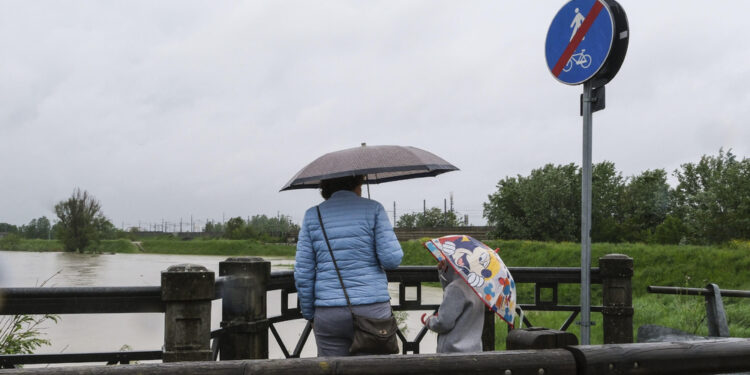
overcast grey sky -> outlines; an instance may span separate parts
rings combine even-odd
[[[100,199],[104,213],[117,227],[166,221],[200,221],[238,216],[286,214],[298,222],[306,208],[321,201],[316,190],[277,192],[303,165],[327,152],[367,144],[411,145],[434,152],[462,169],[441,176],[372,186],[371,195],[391,211],[395,200],[398,214],[439,205],[453,192],[455,209],[470,216],[471,224],[482,224],[482,204],[505,176],[525,175],[544,164],[581,163],[581,123],[578,100],[582,86],[565,86],[554,79],[545,65],[544,46],[548,25],[564,1],[276,1],[0,1],[0,221],[21,225],[38,216],[53,217],[53,204],[69,196],[77,186]],[[611,160],[626,177],[659,167],[671,172],[680,165],[731,147],[739,157],[750,156],[750,39],[746,36],[750,2],[744,0],[709,2],[701,0],[647,1],[621,0],[630,24],[629,50],[618,76],[607,85],[607,109],[594,114],[593,160]]]

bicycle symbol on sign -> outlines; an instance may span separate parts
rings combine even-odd
[[[585,69],[589,67],[592,61],[591,56],[585,53],[585,49],[582,49],[580,53],[573,54],[566,64],[563,69],[564,72],[569,72],[572,68],[574,62],[578,66],[580,66]]]

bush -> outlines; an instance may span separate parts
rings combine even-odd
[[[680,219],[674,216],[667,216],[663,223],[659,224],[655,229],[650,241],[649,242],[661,244],[679,244],[686,235],[687,233],[687,229]]]
[[[18,250],[21,242],[21,238],[18,234],[10,233],[0,239],[0,249],[5,250]]]
[[[0,354],[33,354],[34,350],[44,345],[49,345],[50,341],[41,337],[40,325],[48,320],[58,322],[59,317],[55,315],[47,314],[45,315],[17,315],[0,317]]]

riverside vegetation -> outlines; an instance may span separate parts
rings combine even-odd
[[[750,241],[732,241],[722,246],[675,245],[663,245],[632,243],[593,243],[592,248],[592,267],[598,267],[598,258],[611,253],[626,254],[634,259],[633,293],[634,329],[645,324],[658,324],[704,336],[708,334],[702,296],[655,295],[646,292],[647,285],[694,287],[702,288],[709,283],[715,283],[723,289],[750,290]],[[96,251],[107,253],[133,253],[294,257],[295,246],[287,244],[267,244],[252,240],[197,239],[187,241],[166,239],[145,239],[137,243],[126,240],[101,241]],[[499,248],[499,254],[509,267],[580,267],[580,244],[571,242],[548,242],[513,240],[492,240],[486,242],[491,248]],[[750,337],[750,302],[741,298],[723,298],[732,337]],[[0,249],[23,251],[62,251],[62,245],[54,240],[29,240],[17,238],[8,241],[7,237],[0,240]],[[419,240],[402,242],[405,255],[402,265],[435,265],[435,261]],[[527,316],[534,325],[557,329],[568,316],[568,312],[528,312]],[[561,304],[579,304],[580,288],[576,285],[560,284],[558,299]],[[518,303],[533,303],[533,289],[531,285],[519,285]],[[504,348],[504,339],[507,332],[505,325],[498,322],[496,330],[497,349]],[[592,304],[599,304],[601,300],[601,288],[595,284],[592,288]],[[592,331],[591,343],[602,343],[601,329],[597,325]],[[601,314],[592,313],[592,319],[601,325]],[[578,327],[571,324],[570,331],[578,334]]]

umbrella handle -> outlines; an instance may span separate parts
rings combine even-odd
[[[521,329],[523,325],[524,313],[520,306],[517,306],[516,308],[516,312],[518,315],[519,321],[518,325],[518,329]]]
[[[365,181],[367,188],[367,198],[370,199],[370,194],[369,181],[366,173],[365,176]]]

